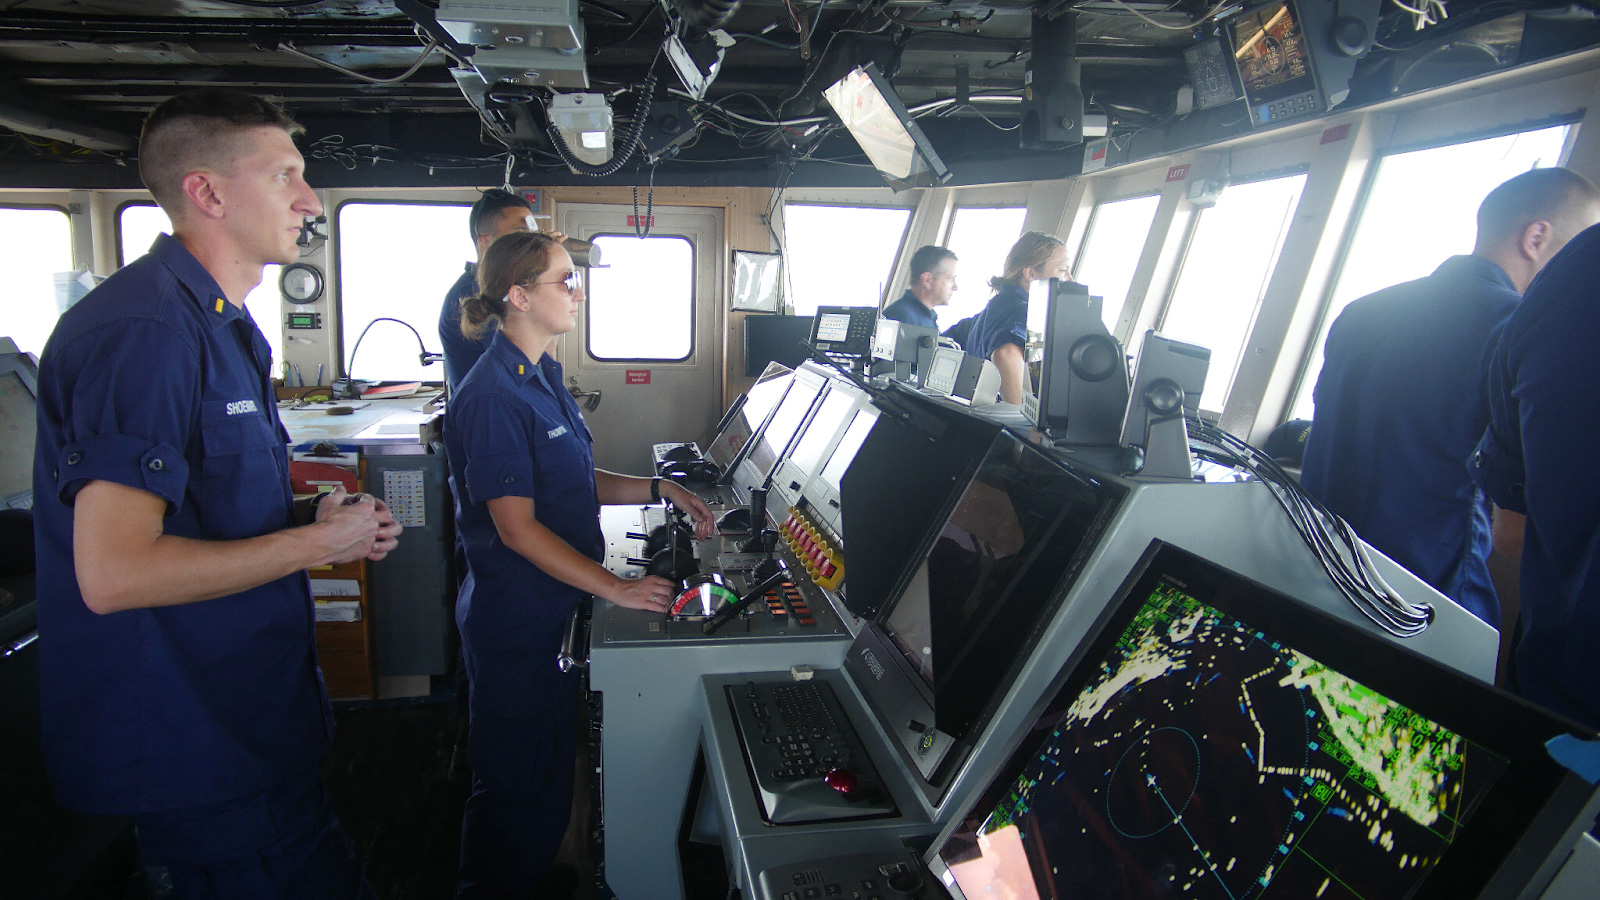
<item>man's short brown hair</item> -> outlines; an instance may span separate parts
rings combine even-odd
[[[1536,221],[1550,221],[1563,243],[1591,223],[1583,217],[1588,209],[1600,203],[1600,188],[1578,172],[1562,167],[1546,167],[1532,170],[1513,177],[1490,191],[1480,206],[1477,215],[1479,245],[1494,245],[1501,241],[1518,240],[1526,227]]]
[[[208,87],[179,94],[157,105],[146,118],[140,138],[138,160],[141,179],[163,210],[174,220],[181,209],[182,181],[186,174],[202,168],[218,169],[228,167],[241,150],[235,137],[246,129],[262,126],[280,127],[293,136],[305,130],[272,101],[240,91]]]

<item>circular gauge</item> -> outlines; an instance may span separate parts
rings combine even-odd
[[[709,617],[726,604],[737,602],[738,596],[720,582],[720,577],[715,575],[699,575],[690,577],[670,609],[670,615],[684,618],[691,617]]]
[[[281,294],[292,303],[299,305],[311,304],[321,297],[324,289],[324,277],[319,269],[309,264],[297,262],[287,265],[281,270],[279,283]]]

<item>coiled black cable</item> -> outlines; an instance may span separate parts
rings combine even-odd
[[[653,64],[646,77],[633,111],[633,120],[623,144],[608,163],[600,165],[590,164],[579,159],[573,154],[552,121],[547,122],[547,135],[563,162],[575,173],[595,177],[607,177],[620,171],[632,157],[640,145],[644,128],[648,118],[657,78]]]

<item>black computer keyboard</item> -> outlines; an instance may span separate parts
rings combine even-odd
[[[883,817],[898,811],[830,687],[822,682],[786,682],[727,685],[726,690],[765,821],[777,825]]]

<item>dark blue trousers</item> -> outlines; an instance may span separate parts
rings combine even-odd
[[[134,822],[142,864],[166,869],[178,900],[377,900],[366,880],[354,845],[335,818],[325,784],[314,767],[259,794],[202,807],[134,816]]]
[[[488,898],[530,898],[533,888],[554,859],[571,816],[575,755],[575,721],[579,684],[576,673],[561,673],[555,665],[556,650],[503,653],[487,658],[469,651],[467,655],[471,692],[468,752],[473,771],[473,785],[463,818],[457,898],[465,900]]]

